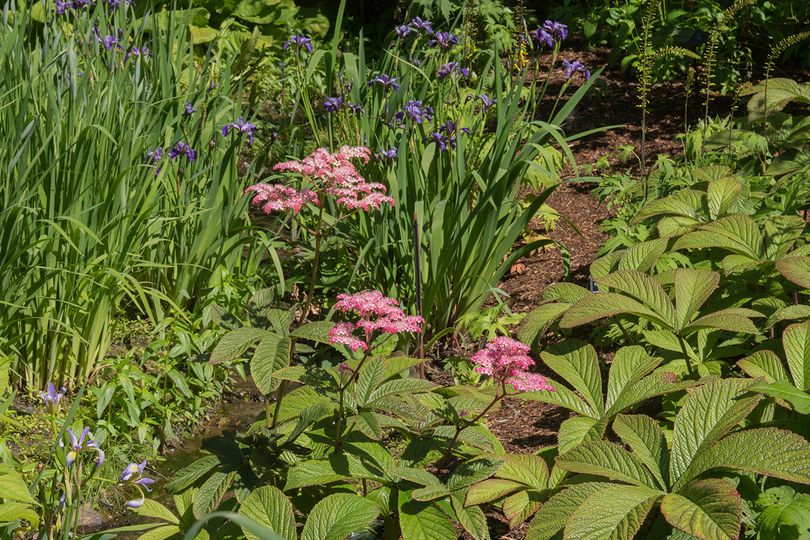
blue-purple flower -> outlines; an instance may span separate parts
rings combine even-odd
[[[412,19],[408,26],[416,31],[423,31],[431,36],[433,33],[432,24],[430,21],[421,19],[420,17],[416,17]]]
[[[546,20],[544,23],[542,28],[549,34],[551,35],[555,42],[561,42],[567,39],[568,33],[568,29],[566,25],[562,23],[550,20]]]
[[[232,130],[240,134],[247,134],[249,143],[251,146],[254,141],[254,134],[257,127],[249,121],[244,120],[242,116],[239,116],[236,121],[225,125],[221,129],[222,136],[227,136],[230,132]]]
[[[159,174],[163,167],[158,163],[162,160],[164,151],[162,147],[156,147],[158,148],[148,150],[147,155],[146,162],[157,165],[155,173],[156,177]]]
[[[63,386],[59,392],[53,384],[54,383],[49,383],[46,392],[40,392],[40,396],[46,406],[51,414],[55,414],[58,408],[59,402],[66,392],[66,390]]]
[[[392,148],[388,149],[381,149],[379,153],[377,154],[377,158],[381,161],[389,161],[393,160],[397,158],[397,152],[396,148]]]
[[[393,88],[394,91],[398,91],[400,87],[397,81],[397,78],[388,76],[387,74],[381,74],[376,77],[369,80],[368,85],[378,84],[382,86],[386,90]]]
[[[531,37],[535,40],[540,44],[543,44],[551,48],[554,46],[554,39],[552,35],[542,28],[538,28],[530,32]]]
[[[434,112],[433,108],[429,106],[425,106],[421,100],[409,100],[403,109],[403,110],[396,113],[395,118],[399,121],[403,120],[406,115],[419,124],[426,120],[428,121],[432,121]]]
[[[585,79],[589,80],[590,76],[590,72],[580,61],[576,60],[572,62],[568,62],[567,60],[562,60],[562,66],[565,71],[567,79],[570,79],[574,74],[578,72],[584,75]]]
[[[291,35],[290,37],[283,45],[284,50],[288,50],[291,46],[295,50],[296,54],[300,54],[301,50],[304,49],[311,54],[313,50],[312,42],[310,37],[303,35]]]
[[[139,57],[145,57],[149,56],[150,52],[147,46],[141,47],[134,47],[130,48],[128,52],[125,54],[124,61],[128,60],[130,56]]]
[[[347,106],[351,111],[354,114],[358,116],[364,111],[362,104],[357,103],[353,102],[349,102],[348,101]]]
[[[120,478],[122,483],[136,488],[139,493],[140,498],[128,501],[124,504],[129,508],[136,509],[142,506],[145,501],[144,489],[148,492],[152,491],[151,487],[156,481],[143,475],[147,463],[145,459],[142,463],[131,463],[124,468]]]
[[[106,35],[101,42],[105,49],[109,51],[114,49],[118,44],[118,40],[112,35]]]
[[[408,36],[413,30],[410,26],[402,24],[404,25],[395,26],[395,31],[400,38],[404,38]]]
[[[440,151],[445,151],[449,148],[456,148],[456,133],[457,127],[454,121],[448,121],[440,125],[437,132],[433,132],[429,136],[424,138],[423,142],[431,141],[436,143]],[[461,128],[459,131],[470,134],[469,128]]]
[[[72,8],[72,2],[68,0],[68,1],[55,0],[55,4],[56,10],[57,15],[62,15]]]
[[[442,65],[438,71],[437,76],[439,80],[443,79],[454,73],[458,73],[464,77],[469,77],[469,69],[462,67],[458,62],[452,61]]]
[[[66,430],[69,440],[69,449],[65,455],[67,468],[71,467],[78,459],[81,452],[91,450],[97,452],[96,461],[96,466],[99,467],[104,463],[105,457],[105,453],[100,449],[95,441],[89,435],[89,428],[85,427],[78,438],[71,428]],[[63,441],[60,441],[60,445],[64,447]]]
[[[326,97],[323,104],[324,107],[327,112],[332,113],[336,112],[342,107],[343,103],[343,96],[338,96],[336,97]]]
[[[189,162],[195,162],[197,155],[196,151],[192,149],[188,143],[181,141],[171,148],[168,155],[170,160],[175,160],[181,156],[185,156]]]
[[[196,108],[194,108],[193,104],[189,102],[186,102],[184,106],[184,113],[183,111],[184,116],[190,116],[194,113],[196,112]]]
[[[497,99],[491,98],[486,94],[480,94],[479,98],[482,104],[483,111],[486,112],[492,107],[497,104]]]
[[[435,33],[433,39],[429,40],[429,45],[437,45],[444,49],[449,49],[456,45],[458,45],[459,41],[457,36],[451,33],[447,32],[440,32]]]

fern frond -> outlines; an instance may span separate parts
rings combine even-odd
[[[685,57],[697,60],[701,60],[701,57],[693,51],[682,47],[672,46],[666,46],[654,50],[651,55],[651,61],[655,62],[664,60],[664,59],[676,56]]]
[[[777,43],[773,46],[767,58],[765,68],[765,80],[769,79],[775,63],[778,58],[783,54],[786,49],[803,41],[810,38],[810,31],[806,31],[788,36]]]

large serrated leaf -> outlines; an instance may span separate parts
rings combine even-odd
[[[787,381],[788,377],[787,373],[783,367],[782,362],[774,352],[767,350],[759,351],[744,359],[737,362],[737,365],[747,374],[751,377],[756,378],[761,377],[768,383],[776,381]]]
[[[196,493],[193,503],[193,512],[195,517],[199,519],[206,514],[216,509],[225,493],[231,486],[236,476],[235,472],[214,471],[200,487]]]
[[[373,406],[375,402],[389,396],[397,394],[410,394],[430,391],[437,386],[429,381],[419,379],[396,379],[385,382],[374,390],[371,394],[368,400],[368,405]]]
[[[636,383],[655,368],[662,359],[651,357],[642,346],[627,346],[618,350],[610,366],[608,380],[606,403],[608,410],[620,399],[621,395],[628,391]]]
[[[0,465],[0,498],[9,501],[14,501],[29,504],[38,504],[31,494],[21,474],[16,471],[11,467],[6,465]]]
[[[561,328],[571,328],[585,324],[604,318],[622,314],[627,314],[651,320],[665,327],[669,327],[671,323],[660,318],[656,313],[639,302],[618,293],[606,292],[601,292],[582,299],[568,309],[561,319],[559,324]]]
[[[570,283],[553,283],[546,288],[543,294],[543,298],[546,300],[552,300],[570,304],[574,303],[580,299],[591,294],[589,290],[581,286]]]
[[[547,493],[531,489],[525,489],[517,492],[506,497],[502,502],[501,509],[508,520],[511,528],[516,529],[538,511],[547,497]]]
[[[689,483],[678,493],[669,493],[661,501],[661,511],[667,520],[673,527],[702,540],[736,540],[739,536],[743,508],[742,499],[732,483],[721,479],[705,479]]]
[[[356,403],[361,406],[366,406],[370,399],[373,391],[380,385],[383,380],[385,366],[385,362],[383,358],[370,358],[363,366],[353,386],[353,390]]]
[[[413,500],[407,491],[400,491],[398,498],[399,521],[403,540],[452,540],[456,538],[456,534],[452,524],[448,517],[431,503],[421,502]]]
[[[259,391],[266,396],[275,391],[280,383],[278,379],[273,379],[273,372],[288,367],[290,362],[291,349],[292,343],[289,337],[276,334],[269,334],[260,341],[256,348],[250,363],[251,375]]]
[[[607,288],[613,289],[631,297],[642,303],[656,314],[658,319],[671,328],[674,324],[674,308],[666,292],[656,279],[637,270],[620,270],[607,276],[597,279],[601,290]]]
[[[776,261],[776,266],[778,270],[784,277],[802,287],[806,288],[810,288],[810,256],[798,257],[794,256],[780,259]]]
[[[556,464],[564,469],[572,472],[602,476],[614,480],[652,488],[657,487],[657,482],[653,474],[632,454],[620,446],[606,441],[598,440],[591,440],[556,458]]]
[[[240,357],[249,348],[262,339],[270,335],[277,335],[274,333],[265,329],[245,327],[233,330],[224,335],[217,344],[211,354],[209,362],[213,364],[234,360]]]
[[[708,183],[707,198],[708,207],[711,219],[716,220],[732,208],[736,203],[742,190],[742,186],[740,182],[731,176],[714,180]]]
[[[683,249],[722,248],[755,261],[759,260],[764,254],[764,239],[755,221],[749,216],[742,214],[732,214],[700,227],[700,230],[685,235],[678,239],[672,249],[676,251]]]
[[[696,190],[684,189],[662,199],[654,200],[646,204],[634,217],[631,223],[636,224],[644,220],[654,216],[664,215],[681,216],[695,221],[699,219],[704,207],[704,194]]]
[[[719,468],[751,472],[799,483],[810,484],[810,442],[793,432],[774,428],[757,428],[733,433],[722,439],[696,458],[673,486],[673,490],[677,491],[690,481],[706,471]]]
[[[669,239],[661,238],[657,239],[640,242],[631,246],[622,256],[618,265],[618,269],[622,270],[627,269],[637,270],[641,272],[645,272],[649,270],[663,254],[666,250]]]
[[[142,505],[134,512],[143,517],[160,519],[172,524],[179,525],[180,521],[168,508],[159,502],[151,499],[146,499]]]
[[[514,396],[517,399],[523,400],[538,401],[555,405],[569,409],[580,415],[596,418],[600,415],[591,408],[571,390],[552,380],[548,382],[556,389],[553,391],[541,391],[523,392]]]
[[[675,418],[670,465],[670,478],[672,482],[678,481],[696,456],[726,434],[744,419],[753,409],[758,401],[758,397],[737,399],[754,381],[739,379],[726,379],[713,381],[698,388],[690,394]]]
[[[575,448],[585,442],[602,438],[606,429],[607,421],[607,417],[596,419],[588,417],[576,417],[567,419],[561,423],[558,432],[558,445],[560,453],[564,453]]]
[[[613,424],[613,430],[633,452],[637,459],[647,467],[657,479],[661,488],[666,489],[668,482],[666,477],[668,473],[669,459],[667,444],[663,432],[655,421],[651,417],[640,415],[618,415]]]
[[[490,540],[490,535],[487,520],[483,511],[478,506],[465,507],[464,502],[463,491],[461,495],[454,494],[450,497],[452,508],[460,525],[476,540]]]
[[[559,302],[561,303],[550,303],[544,304],[533,310],[526,315],[518,332],[518,339],[524,343],[531,344],[537,339],[557,320],[567,311],[572,304]]]
[[[614,484],[599,482],[589,482],[571,486],[552,496],[539,510],[530,524],[526,534],[526,540],[550,540],[563,530],[570,517],[591,494],[599,493],[608,488],[614,486]]]
[[[675,332],[679,331],[688,324],[693,316],[700,308],[719,285],[720,277],[718,273],[706,270],[680,268],[675,271],[674,283],[675,299]]]
[[[504,463],[502,459],[481,458],[466,462],[458,466],[447,480],[447,487],[453,491],[457,490],[489,477],[496,473]]]
[[[784,331],[782,339],[788,366],[794,382],[795,386],[803,390],[810,390],[810,322],[789,325]]]
[[[604,407],[602,391],[602,381],[598,357],[594,348],[589,344],[580,340],[567,340],[561,343],[553,345],[541,353],[541,358],[552,370],[563,378],[581,394],[592,409],[599,414],[604,413]]]
[[[379,510],[376,503],[353,494],[339,493],[328,496],[316,504],[312,509],[302,530],[301,540],[344,540],[349,534],[366,529],[371,521],[377,517]]]
[[[313,322],[307,323],[293,330],[290,335],[297,338],[309,340],[318,343],[329,343],[329,333],[334,324],[328,321],[315,321]]]
[[[531,454],[506,454],[504,457],[504,462],[500,469],[496,472],[496,477],[516,481],[538,490],[542,490],[548,487],[549,472],[547,462],[539,456]]]
[[[176,473],[171,481],[166,486],[167,491],[171,493],[178,493],[185,490],[195,482],[204,476],[221,462],[218,457],[214,455],[207,455],[193,462]]]
[[[687,388],[695,384],[691,381],[678,381],[676,376],[673,373],[661,371],[662,372],[655,372],[648,376],[633,384],[627,385],[624,390],[611,405],[606,414],[612,416],[635,406],[646,401],[651,398],[679,391]]]
[[[568,540],[631,540],[641,527],[647,515],[662,493],[652,489],[636,486],[613,485],[587,497],[572,515],[565,526],[563,539]]]
[[[468,488],[465,503],[466,506],[478,505],[494,501],[518,490],[526,488],[523,484],[515,481],[497,478],[485,480],[472,485]]]
[[[683,328],[684,334],[703,329],[716,329],[725,330],[731,332],[751,334],[756,334],[760,332],[751,319],[738,309],[730,308],[711,313],[694,320]]]
[[[250,493],[242,502],[238,513],[243,515],[261,525],[270,529],[286,540],[296,540],[297,536],[293,506],[288,498],[278,488],[267,485],[259,488]],[[248,540],[261,540],[258,536],[246,529],[242,530]]]

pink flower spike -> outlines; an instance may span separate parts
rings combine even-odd
[[[351,323],[336,323],[329,332],[329,337],[330,343],[346,345],[354,352],[360,349],[367,350],[367,346],[364,341],[356,337],[353,333],[355,325]]]
[[[520,372],[515,375],[506,379],[506,383],[512,385],[515,390],[520,391],[555,391],[554,387],[548,383],[548,379],[540,374],[525,372]]]
[[[308,203],[317,204],[319,199],[314,192],[305,189],[299,192],[293,188],[277,184],[258,183],[248,187],[244,190],[245,194],[251,193],[255,193],[251,201],[252,205],[260,207],[266,213],[285,211],[300,212],[301,208]]]

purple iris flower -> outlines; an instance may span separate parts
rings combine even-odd
[[[336,97],[327,97],[324,101],[323,105],[327,112],[332,113],[336,112],[342,107],[343,103],[343,98],[341,95]]]
[[[145,47],[132,47],[125,55],[124,61],[128,60],[128,58],[132,56],[137,57],[145,57],[149,55],[149,48]]]
[[[162,147],[158,147],[153,150],[149,150],[147,153],[146,163],[158,164],[155,172],[155,177],[159,174],[162,169],[162,165],[159,165],[158,163],[162,160],[164,151]]]
[[[444,49],[449,49],[458,44],[458,37],[455,35],[448,32],[437,32],[434,36],[434,38],[430,40],[429,45],[437,45]]]
[[[155,482],[153,479],[143,476],[143,474],[147,463],[145,459],[142,463],[131,463],[125,467],[120,477],[121,482],[136,488],[141,498],[128,501],[124,504],[129,508],[136,509],[142,506],[145,501],[144,489],[148,492],[153,492],[151,487]]]
[[[368,85],[377,84],[382,85],[384,89],[388,90],[392,88],[396,91],[398,91],[400,87],[395,77],[390,77],[386,74],[382,74],[368,81]]]
[[[254,134],[256,126],[249,121],[245,121],[242,116],[239,116],[235,122],[226,125],[222,127],[221,132],[223,136],[227,136],[231,130],[233,130],[241,134],[247,134],[249,143],[251,146],[254,141]]]
[[[194,162],[197,156],[196,151],[191,148],[189,144],[182,141],[179,141],[169,152],[169,159],[172,160],[184,155],[188,160],[190,162]]]
[[[184,110],[183,114],[186,116],[191,116],[194,112],[195,114],[196,110],[190,102],[186,102],[184,106]]]
[[[413,30],[410,26],[406,25],[400,25],[396,27],[395,26],[395,31],[400,38],[404,38],[408,36]]]
[[[57,15],[62,15],[72,8],[72,1],[67,1],[55,0],[56,11]]]
[[[396,113],[396,120],[401,121],[405,115],[409,116],[412,120],[420,124],[425,120],[432,121],[434,112],[433,108],[428,106],[424,106],[422,100],[409,100],[401,112]]]
[[[102,41],[104,48],[109,51],[114,49],[118,42],[116,38],[112,35],[106,35]]]
[[[481,101],[484,112],[488,111],[492,107],[497,103],[497,99],[491,98],[486,94],[482,94],[478,97]]]
[[[66,466],[69,468],[76,462],[81,452],[88,450],[92,450],[97,453],[96,466],[99,467],[104,463],[105,457],[105,453],[99,448],[97,444],[89,435],[89,428],[85,427],[78,438],[71,428],[66,430],[70,440],[69,444],[70,448],[66,454]],[[60,441],[60,445],[64,446],[64,442]]]
[[[348,102],[347,105],[351,112],[356,115],[359,116],[364,110],[363,106],[361,104],[353,102]]]
[[[443,133],[439,132],[433,132],[427,137],[422,141],[426,143],[431,141],[436,143],[440,151],[446,151],[449,146],[455,146],[454,139],[447,136]]]
[[[562,66],[566,73],[566,78],[569,79],[576,73],[579,72],[585,76],[586,80],[589,80],[590,76],[590,72],[580,61],[576,60],[572,62],[568,62],[567,60],[562,60]]]
[[[303,35],[291,35],[289,39],[283,45],[284,50],[287,50],[291,47],[293,47],[296,53],[300,54],[301,50],[304,49],[311,54],[313,50],[312,42],[310,37]]]
[[[378,159],[382,161],[393,160],[397,158],[397,152],[396,148],[392,148],[388,149],[389,150],[383,149],[377,154]]]
[[[538,28],[530,32],[530,34],[539,44],[543,44],[551,48],[554,46],[554,39],[552,35],[542,28]]]
[[[432,24],[430,21],[421,19],[420,17],[415,17],[409,24],[410,28],[417,31],[423,31],[431,36],[433,33]]]
[[[59,392],[53,384],[54,383],[49,383],[46,392],[40,392],[40,396],[49,410],[51,414],[55,414],[57,410],[59,402],[66,392],[66,390],[63,386]]]
[[[452,61],[442,65],[439,70],[437,76],[440,81],[455,72],[460,74],[464,77],[469,77],[469,69],[460,66],[458,62]]]
[[[546,20],[543,25],[542,29],[552,36],[555,41],[561,42],[567,39],[568,33],[568,29],[566,25],[556,21]]]
[[[91,4],[91,0],[72,0],[72,8],[75,10],[81,10],[85,7]]]

